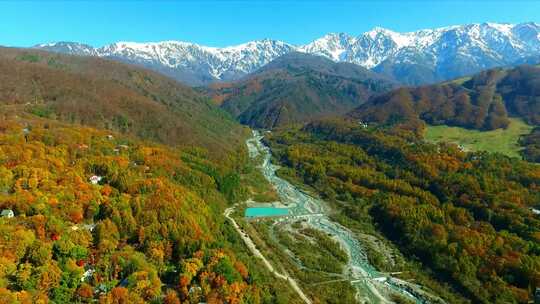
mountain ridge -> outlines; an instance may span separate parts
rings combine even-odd
[[[325,57],[300,53],[290,53],[280,57],[239,81],[231,83],[218,83],[210,85],[205,90],[215,103],[235,117],[242,123],[259,128],[273,128],[291,124],[300,123],[318,117],[343,114],[366,101],[370,96],[390,90],[396,86],[395,82],[360,66],[349,63],[336,63]]]
[[[534,126],[540,126],[540,66],[522,65],[511,69],[497,68],[483,71],[471,77],[431,85],[412,87],[402,87],[384,94],[376,96],[349,113],[349,117],[367,122],[393,125],[408,122],[423,121],[432,125],[448,125],[480,130],[494,130],[500,128],[506,128],[510,122],[508,117],[517,117]]]
[[[147,43],[119,42],[96,48],[80,43],[61,42],[36,45],[35,48],[70,54],[106,57],[137,64],[156,70],[191,85],[202,85],[218,81],[229,81],[236,80],[256,70],[280,56],[292,52],[301,52],[324,56],[336,62],[350,62],[395,78],[407,84],[420,84],[437,82],[475,73],[483,69],[507,65],[540,55],[540,25],[534,22],[516,24],[498,23],[478,23],[452,26],[401,33],[378,27],[357,36],[341,33],[330,33],[307,44],[298,46],[277,40],[267,39],[251,41],[238,45],[219,48],[205,46],[189,42],[175,41],[151,42]]]

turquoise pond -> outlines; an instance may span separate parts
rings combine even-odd
[[[245,212],[245,217],[260,217],[277,216],[281,216],[288,215],[289,211],[287,208],[283,208],[263,207],[256,207],[252,208],[247,208]]]

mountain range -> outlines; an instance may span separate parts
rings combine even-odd
[[[328,34],[305,45],[298,46],[281,41],[267,39],[248,42],[240,45],[220,48],[204,46],[189,42],[169,41],[147,43],[119,42],[97,48],[85,44],[72,42],[61,42],[36,45],[34,48],[63,53],[104,57],[144,66],[172,77],[187,84],[196,86],[221,81],[233,81],[255,71],[278,57],[291,52],[301,52],[324,56],[336,62],[346,62],[353,63],[391,77],[405,84],[423,84],[452,79],[477,72],[484,69],[524,62],[533,63],[540,55],[540,24],[530,22],[517,24],[489,23],[460,25],[405,33],[400,33],[378,27],[357,36],[341,33]]]

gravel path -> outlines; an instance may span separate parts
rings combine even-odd
[[[266,258],[256,247],[256,246],[250,237],[245,233],[242,230],[236,222],[230,215],[234,210],[235,206],[225,209],[224,216],[229,220],[230,220],[233,226],[240,236],[248,248],[257,258],[261,259],[266,268],[277,277],[286,280],[291,286],[303,301],[308,304],[312,304],[311,300],[306,296],[299,286],[297,282],[293,278],[286,274],[279,273]]]

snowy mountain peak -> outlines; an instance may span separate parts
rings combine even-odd
[[[363,34],[369,36],[373,39],[375,39],[376,36],[381,35],[389,35],[398,34],[398,33],[382,27],[374,27],[373,29]]]
[[[334,61],[346,61],[347,52],[350,48],[356,41],[355,38],[345,33],[330,33],[304,46],[299,47],[298,50],[302,52],[324,56]]]
[[[269,39],[267,38],[260,40],[252,41],[238,45],[234,46],[225,47],[220,49],[218,48],[214,48],[215,51],[220,52],[236,52],[262,50],[269,50],[287,48],[294,48],[294,46],[281,41]]]
[[[484,24],[487,26],[493,28],[499,31],[508,35],[511,35],[512,27],[513,29],[514,25],[507,23],[494,23],[488,22]]]
[[[406,47],[410,45],[414,42],[414,37],[416,33],[400,33],[389,30],[384,28],[377,27],[364,34],[369,37],[373,40],[382,39],[389,39],[394,42],[397,48],[401,48]]]

